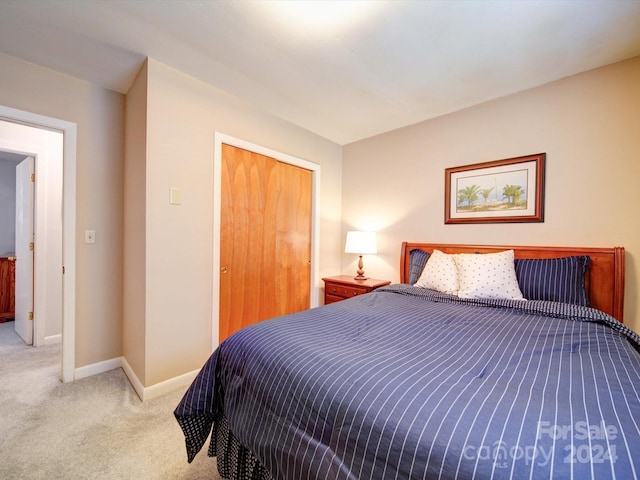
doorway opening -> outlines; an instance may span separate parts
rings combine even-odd
[[[54,312],[52,323],[57,320],[58,326],[52,325],[49,329],[56,328],[60,333],[34,342],[34,301],[33,292],[34,270],[34,190],[35,177],[34,173],[35,157],[6,151],[0,151],[0,196],[3,200],[0,204],[0,252],[0,264],[2,268],[0,290],[0,321],[13,321],[14,330],[25,344],[39,346],[45,343],[58,343],[61,339],[61,310],[57,319]],[[47,284],[51,283],[54,288],[57,280],[53,278]],[[60,157],[62,145],[60,141]],[[35,144],[34,149],[39,149]],[[45,327],[40,331],[46,331]]]
[[[35,157],[34,247],[34,261],[33,342],[34,346],[44,345],[48,342],[62,341],[62,381],[73,381],[75,377],[75,169],[77,127],[74,123],[6,107],[0,105],[0,150]],[[55,319],[55,314],[59,314],[59,325]]]

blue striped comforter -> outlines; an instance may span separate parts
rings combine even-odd
[[[253,325],[227,339],[212,355],[174,412],[184,432],[190,462],[210,436],[214,422],[225,422],[233,435],[275,479],[304,479],[541,478],[637,478],[640,474],[640,337],[607,315],[591,308],[537,301],[467,300],[405,285],[392,285],[363,296]]]

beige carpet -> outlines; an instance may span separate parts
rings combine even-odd
[[[141,402],[121,369],[65,384],[60,382],[61,345],[57,345],[35,348],[26,346],[13,330],[13,321],[0,325],[0,479],[8,480],[21,479],[35,480],[74,479],[163,479],[208,479],[219,480],[214,459],[207,457],[205,447],[191,465],[187,463],[183,436],[173,416],[173,410],[182,397],[185,388],[145,402]]]

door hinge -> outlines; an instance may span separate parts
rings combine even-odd
[[[62,274],[65,274],[65,268],[66,267],[62,266]]]
[[[29,311],[31,312],[28,312],[28,318],[29,320],[33,320],[34,319],[34,315],[33,311]]]
[[[31,181],[31,182],[35,182],[35,173],[31,173],[30,177]]]
[[[34,242],[30,242],[29,245],[29,249],[30,251],[34,251]]]

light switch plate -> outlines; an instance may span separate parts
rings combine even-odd
[[[171,187],[170,190],[170,204],[175,205],[180,205],[182,202],[182,194],[181,189],[173,187]]]

